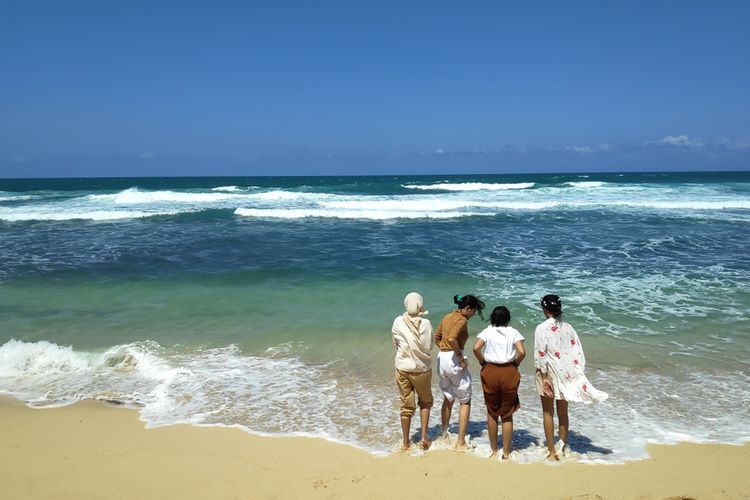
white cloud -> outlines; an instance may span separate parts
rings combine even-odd
[[[446,156],[450,155],[452,156],[456,155],[473,156],[482,156],[490,154],[494,152],[489,150],[477,148],[473,149],[462,148],[460,149],[453,149],[437,148],[431,151],[419,153],[422,156]]]
[[[142,160],[150,160],[154,159],[154,154],[150,152],[145,152],[141,154],[139,158]]]
[[[746,137],[735,141],[731,148],[741,150],[750,148],[750,137]]]
[[[593,149],[589,146],[566,146],[564,149],[571,152],[583,154],[589,154],[593,152]]]
[[[656,144],[663,146],[681,148],[701,148],[705,145],[702,140],[698,138],[691,138],[686,135],[672,136],[674,135],[668,135],[657,141]]]
[[[719,149],[731,150],[736,151],[741,150],[750,149],[750,135],[742,138],[736,138],[736,139],[725,136],[721,136],[715,140],[710,143],[710,146]]]
[[[590,154],[596,152],[610,152],[614,151],[615,147],[610,144],[600,144],[593,146],[565,146],[563,149],[566,151],[581,154]]]

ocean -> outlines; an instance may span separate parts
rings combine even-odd
[[[492,307],[506,304],[531,353],[535,325],[544,319],[537,302],[548,292],[562,296],[565,319],[578,330],[587,358],[587,376],[611,398],[598,405],[571,404],[571,446],[577,461],[615,463],[647,457],[646,443],[694,442],[740,444],[750,439],[750,172],[715,173],[533,174],[452,176],[18,179],[0,179],[0,393],[18,398],[39,409],[95,398],[137,408],[147,427],[179,423],[236,426],[257,434],[319,436],[385,456],[401,446],[390,327],[409,291],[421,292],[434,327],[453,308],[452,295],[474,293]],[[522,364],[521,409],[515,416],[514,459],[527,463],[545,457],[540,403],[533,386],[531,356]],[[478,456],[489,451],[478,366],[470,355],[475,389],[468,434]],[[430,436],[438,436],[440,393],[434,376]],[[485,324],[478,316],[470,321],[469,348]]]

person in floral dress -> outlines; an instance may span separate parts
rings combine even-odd
[[[567,445],[569,424],[568,411],[568,401],[590,404],[608,399],[608,394],[594,388],[584,374],[585,364],[585,357],[578,334],[570,324],[562,320],[562,306],[560,298],[556,295],[546,295],[541,300],[541,306],[547,319],[536,327],[534,345],[535,383],[542,402],[544,429],[550,459],[558,459],[554,444],[554,419],[555,405],[557,410],[560,439],[563,453],[567,452]]]

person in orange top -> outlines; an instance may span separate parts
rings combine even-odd
[[[467,449],[465,438],[470,412],[472,379],[468,367],[468,360],[462,353],[468,337],[468,320],[478,312],[481,318],[484,303],[473,295],[456,295],[453,299],[458,308],[445,316],[440,323],[435,333],[435,340],[440,350],[438,357],[438,363],[439,385],[444,395],[441,411],[442,435],[447,436],[453,404],[457,398],[460,404],[458,441],[454,447],[459,450]]]

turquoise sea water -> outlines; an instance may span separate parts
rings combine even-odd
[[[543,319],[536,303],[547,292],[562,295],[567,320],[578,329],[587,355],[589,379],[612,396],[604,405],[572,407],[573,449],[586,461],[619,461],[645,456],[645,442],[696,441],[738,443],[750,440],[750,362],[750,256],[750,173],[706,173],[394,177],[197,178],[0,180],[0,390],[40,407],[95,397],[137,405],[149,426],[178,422],[237,425],[258,433],[319,435],[385,454],[398,444],[397,396],[393,382],[390,323],[402,310],[403,295],[415,289],[424,295],[434,326],[451,309],[454,293],[476,293],[490,306],[507,304],[515,325],[532,343],[534,326]],[[516,417],[518,460],[534,460],[543,453],[539,402],[531,384],[532,363],[522,366],[522,410]],[[477,365],[470,431],[480,453],[488,447]],[[485,325],[475,318],[470,324],[471,340]],[[432,420],[434,434],[440,419],[435,411]]]

